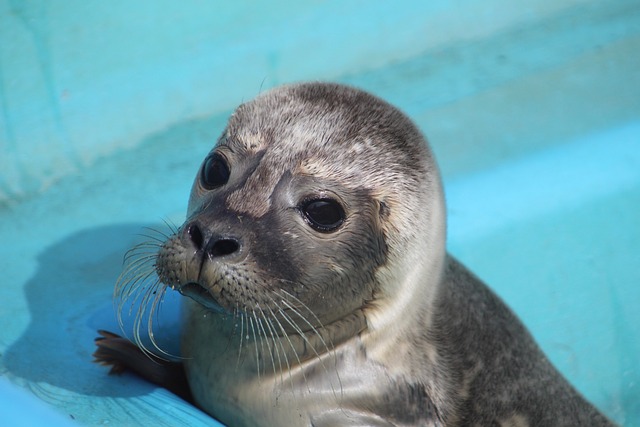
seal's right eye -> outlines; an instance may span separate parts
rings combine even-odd
[[[230,175],[230,171],[226,161],[219,153],[214,153],[207,157],[202,168],[201,175],[201,181],[204,188],[210,190],[221,186],[227,183]]]
[[[319,199],[314,199],[304,202],[300,209],[303,215],[308,224],[317,231],[325,233],[329,233],[335,231],[341,226],[345,219],[345,214],[343,209],[339,203],[335,200],[327,198],[321,198]]]

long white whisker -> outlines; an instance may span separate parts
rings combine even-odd
[[[283,340],[279,338],[278,343],[280,345],[287,369],[289,379],[291,387],[292,393],[294,397],[296,396],[294,391],[293,380],[291,372],[291,368],[288,356],[286,351],[284,347]],[[271,317],[276,323],[276,324],[282,333],[282,337],[284,337],[288,340],[289,344],[298,360],[299,365],[300,361],[298,357],[294,347],[284,328],[271,308],[267,307],[271,315]],[[270,297],[269,298],[274,306],[280,311],[282,310],[277,303]],[[303,370],[303,375],[306,384],[306,377]],[[281,379],[282,382],[282,376]]]
[[[329,347],[317,328],[310,323],[303,315],[284,298],[283,297],[282,303],[302,320],[303,320],[318,338],[324,347],[327,353],[335,352],[335,348],[330,337],[331,349]],[[290,297],[296,301],[310,313],[316,320],[320,326],[320,328],[324,328],[321,321],[317,317],[310,308],[297,298],[284,290],[281,290],[285,295]],[[325,372],[329,372],[323,360],[314,346],[308,340],[305,335],[302,335],[305,340],[314,353],[317,359],[320,360],[322,366]],[[338,362],[334,356],[334,367],[341,393],[339,394],[343,395],[344,391],[341,379],[335,363]],[[289,315],[283,312],[283,317],[288,321],[295,324],[294,328],[299,333],[302,331]],[[337,398],[336,392],[332,384],[332,391]]]
[[[320,341],[328,352],[331,352],[325,341],[321,335],[318,331],[298,310],[285,300],[283,299],[282,301],[288,309],[297,315],[310,329],[320,340]],[[305,340],[318,358],[320,358],[320,355],[315,348],[308,339],[296,322],[293,321],[289,315],[286,316],[291,319],[292,325],[297,332],[302,335]]]
[[[255,328],[253,324],[253,320],[251,317],[247,317],[252,333],[253,336],[255,349],[256,356],[257,372],[259,381],[260,379],[260,366],[259,353],[256,335],[255,330]]]
[[[278,312],[281,316],[296,332],[309,346],[313,348],[313,346],[305,335],[304,333],[286,313],[282,308],[279,308]],[[302,364],[298,354],[298,351],[287,333],[283,330],[284,336],[286,337],[291,348],[296,358],[298,365]],[[309,390],[306,375],[304,370],[301,370],[304,380],[305,384],[307,384],[308,392]]]
[[[237,367],[238,367],[240,363],[242,350],[243,346],[243,343],[245,339],[245,330],[244,332],[245,324],[245,315],[241,312],[239,312],[240,317],[241,321],[240,336],[240,340],[238,352],[237,363]],[[247,333],[248,335],[248,331],[247,329]]]
[[[271,344],[267,336],[267,333],[264,328],[261,321],[260,323],[260,328],[264,334],[264,339],[267,343],[267,347],[269,348],[269,353],[271,356],[271,363],[273,366],[273,375],[276,376],[277,374],[276,367],[276,363],[274,353],[277,352],[278,356],[278,362],[280,359],[280,353],[277,346],[275,344],[275,340],[273,341],[274,347],[272,350]],[[267,325],[267,329],[269,329],[269,334],[273,340],[273,332],[265,315],[260,306],[260,304],[256,304],[256,307],[260,313],[261,320],[264,320]],[[280,367],[282,370],[282,366],[280,363]]]
[[[142,234],[147,240],[135,245],[125,253],[123,261],[123,269],[116,282],[114,289],[114,307],[116,308],[118,324],[125,335],[123,314],[128,313],[128,317],[134,315],[133,322],[133,341],[144,353],[163,358],[161,355],[176,357],[161,348],[154,334],[154,326],[160,319],[159,315],[166,293],[167,287],[161,283],[156,274],[156,264],[158,251],[163,245],[165,240],[169,238],[177,232],[177,228],[169,224],[165,221],[171,233],[171,235],[157,229],[145,227],[146,232]],[[146,331],[151,344],[151,348],[144,344],[141,336],[146,326]]]

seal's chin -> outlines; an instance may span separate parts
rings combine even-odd
[[[192,299],[200,304],[210,311],[216,313],[227,313],[224,309],[211,295],[204,287],[199,284],[194,282],[190,282],[176,289],[179,293]]]

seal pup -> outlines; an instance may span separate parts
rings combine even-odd
[[[185,223],[160,242],[157,254],[135,260],[115,289],[121,300],[141,293],[154,310],[168,287],[185,295],[183,311],[182,366],[175,362],[158,363],[142,356],[146,350],[105,331],[97,342],[96,360],[117,370],[130,369],[181,394],[225,424],[252,426],[420,425],[429,426],[496,425],[505,426],[603,426],[612,424],[589,403],[551,365],[520,321],[488,287],[445,251],[445,203],[438,168],[424,137],[406,116],[388,103],[357,89],[334,84],[308,83],[276,88],[237,108],[217,143],[204,160],[193,185]],[[155,268],[159,281],[143,286],[149,268]]]

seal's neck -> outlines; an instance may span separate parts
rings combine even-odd
[[[418,323],[424,331],[431,326],[432,308],[441,285],[446,257],[446,216],[442,188],[438,191],[431,191],[431,195],[424,200],[424,208],[419,218],[415,218],[411,230],[413,234],[403,234],[403,240],[394,242],[394,247],[390,249],[390,260],[376,272],[377,283],[373,301],[365,311],[369,332],[373,335],[382,335],[374,340],[378,342],[384,342],[399,336],[400,332],[413,330]]]
[[[279,375],[283,372],[298,368],[317,359],[322,359],[330,355],[343,343],[363,331],[367,327],[363,310],[358,310],[330,324],[297,332],[285,332],[280,330],[276,320],[254,317],[245,314],[227,315],[212,313],[193,301],[187,301],[185,308],[187,318],[186,327],[190,329],[186,335],[190,338],[183,341],[183,356],[187,358],[191,357],[199,342],[204,339],[212,344],[208,349],[210,360],[218,359],[217,364],[225,365],[233,363],[239,374],[251,376]]]

